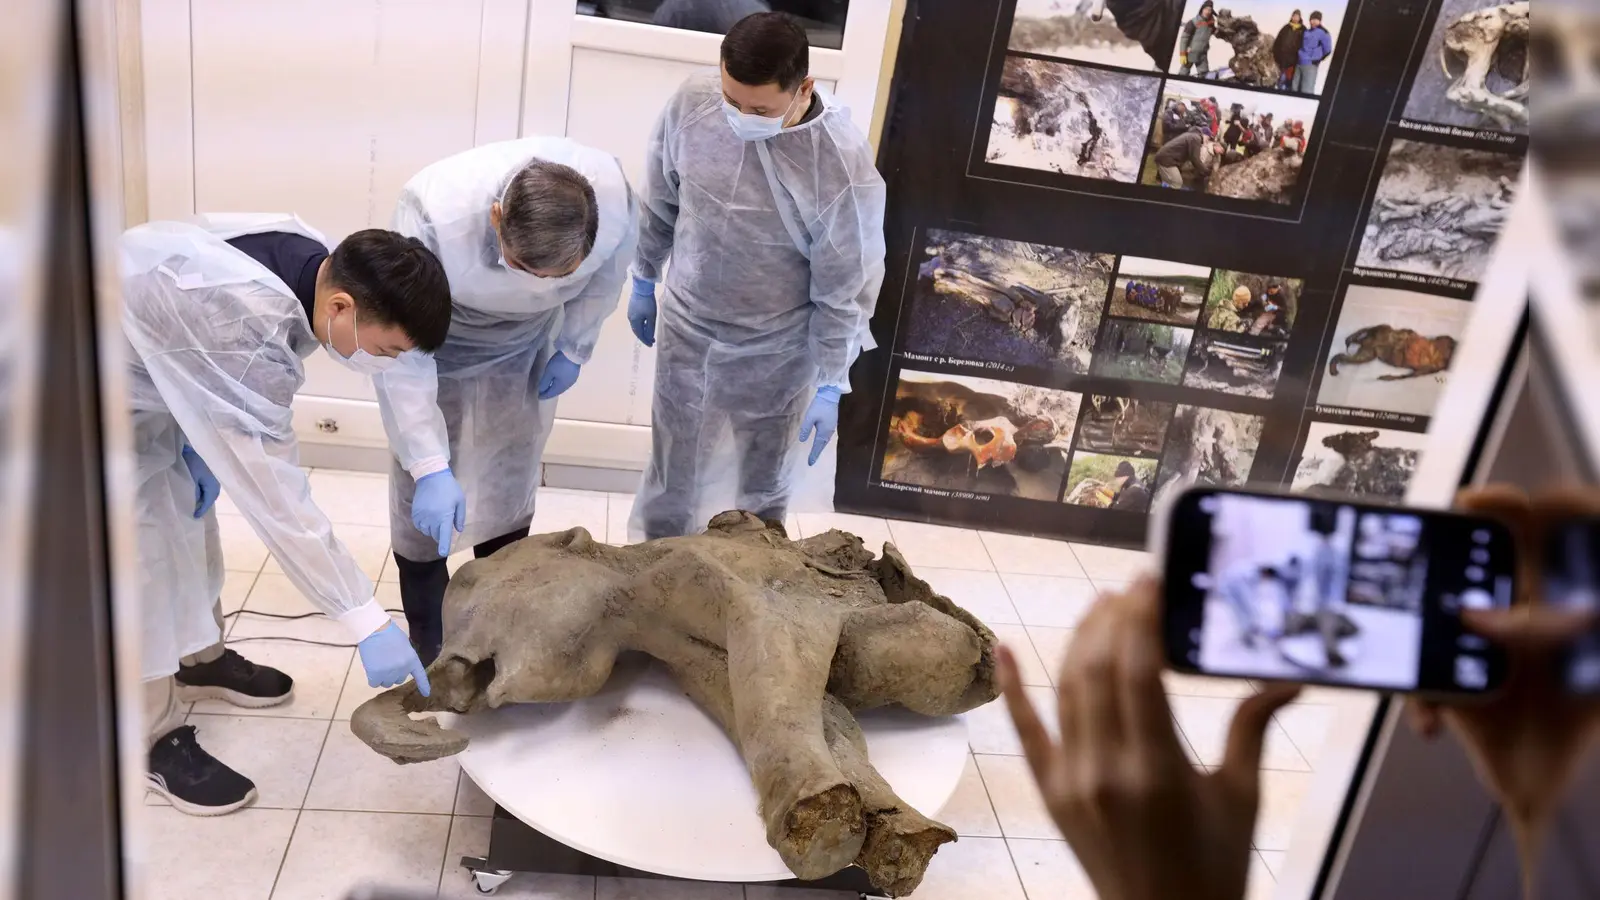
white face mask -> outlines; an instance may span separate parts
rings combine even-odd
[[[390,368],[397,360],[393,357],[376,356],[365,351],[359,344],[358,322],[353,317],[352,330],[356,345],[355,351],[348,356],[340,353],[333,344],[332,335],[333,316],[329,314],[327,330],[328,339],[324,347],[331,357],[345,367],[357,373],[370,376],[380,374]]]
[[[763,140],[776,136],[783,130],[785,122],[799,96],[799,92],[781,115],[772,118],[743,113],[725,99],[723,103],[724,113],[732,130],[743,141],[756,141]]]

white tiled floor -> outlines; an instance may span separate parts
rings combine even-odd
[[[340,898],[358,883],[378,883],[456,898],[477,896],[457,860],[486,852],[492,804],[451,760],[398,768],[360,745],[345,720],[371,694],[353,650],[261,639],[282,635],[342,643],[344,635],[321,617],[289,622],[249,615],[252,610],[295,613],[310,611],[226,498],[220,508],[228,574],[223,596],[225,609],[246,611],[229,620],[230,641],[250,659],[287,670],[297,681],[294,701],[273,710],[243,710],[213,701],[199,703],[189,715],[206,747],[256,781],[262,797],[251,809],[216,819],[188,818],[158,800],[147,803],[143,838],[154,900],[303,900]],[[1137,576],[1146,562],[1139,552],[844,515],[801,515],[788,524],[803,537],[837,526],[861,535],[873,549],[893,540],[922,578],[991,624],[999,637],[1019,651],[1030,698],[1054,727],[1055,677],[1077,622],[1098,590],[1117,587]],[[954,798],[938,817],[956,829],[962,840],[940,849],[916,900],[1091,900],[1089,883],[1041,804],[1007,714],[998,702],[966,714],[973,755]],[[1336,696],[1316,693],[1281,714],[1268,739],[1252,898],[1269,896],[1274,875],[1282,876],[1289,841],[1334,718]],[[384,476],[316,470],[310,478],[314,495],[367,569],[386,607],[400,606],[393,565],[387,560],[387,498]],[[693,884],[519,875],[500,890],[499,897],[577,900],[832,900],[848,895]],[[1205,765],[1219,761],[1228,718],[1249,684],[1170,675],[1167,682],[1176,721],[1194,755]],[[631,496],[543,490],[535,531],[582,526],[611,542],[624,542]],[[454,566],[470,558],[470,552],[452,556]]]

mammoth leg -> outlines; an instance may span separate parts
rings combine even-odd
[[[855,610],[845,620],[830,672],[828,692],[854,711],[896,704],[918,713],[932,716],[953,715],[986,703],[993,678],[985,676],[982,664],[986,658],[992,660],[994,648],[980,632],[924,603],[902,603]]]
[[[350,722],[351,731],[373,750],[401,764],[430,761],[457,754],[467,747],[466,736],[444,729],[433,716],[413,721],[408,713],[445,710],[464,713],[483,707],[485,689],[493,674],[492,660],[487,661],[487,672],[483,664],[474,666],[459,658],[440,659],[428,669],[431,695],[423,698],[415,682],[408,682],[383,692],[363,703],[353,712]]]

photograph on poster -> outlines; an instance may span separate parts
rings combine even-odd
[[[1123,396],[1090,395],[1081,418],[1077,448],[1098,453],[1156,456],[1160,454],[1175,407],[1173,403],[1135,399]]]
[[[1150,501],[1150,486],[1156,471],[1157,460],[1080,451],[1074,454],[1063,500],[1067,504],[1142,513],[1148,512]]]
[[[1498,0],[1444,0],[1402,115],[1406,119],[1434,124],[1526,134],[1529,120],[1528,105],[1530,3]]]
[[[1211,273],[1208,267],[1136,257],[1123,256],[1119,262],[1109,311],[1111,315],[1189,326],[1193,326],[1204,303]]]
[[[1177,7],[1178,0],[1017,0],[1008,43],[1011,50],[1159,73],[1166,69],[1172,53],[1172,37],[1179,25],[1181,11]]]
[[[1231,84],[1246,85],[1308,95],[1321,95],[1326,84],[1332,54],[1341,34],[1345,5],[1342,0],[1310,5],[1298,0],[1225,0],[1184,0],[1185,11],[1169,73]]]
[[[1066,469],[1066,460],[1079,414],[1080,394],[988,379],[902,370],[896,389],[879,480],[938,489],[1049,501],[1056,500]]]
[[[1303,285],[1303,280],[1220,269],[1215,271],[1207,297],[1203,323],[1209,330],[1266,337],[1287,338],[1297,320],[1299,298]]]
[[[1291,489],[1311,494],[1338,495],[1347,494],[1402,499],[1427,440],[1426,434],[1385,429],[1367,428],[1324,422],[1311,422],[1291,485]]]
[[[1428,562],[1420,517],[1404,513],[1362,512],[1343,505],[1311,506],[1271,498],[1229,495],[1217,497],[1208,571],[1195,577],[1207,593],[1202,619],[1199,663],[1203,669],[1237,675],[1286,679],[1312,677],[1346,684],[1405,689],[1416,687],[1421,659],[1422,605]],[[1272,541],[1259,540],[1260,534],[1273,534]]]
[[[1317,396],[1317,404],[1426,416],[1431,415],[1443,390],[1449,367],[1472,312],[1472,302],[1409,291],[1354,285],[1348,289],[1333,335],[1330,354]]]
[[[1216,84],[1168,81],[1160,101],[1161,111],[1147,145],[1140,183],[1240,199],[1287,204],[1294,198],[1319,101],[1286,93],[1244,90]]]
[[[1144,141],[1161,83],[1161,79],[1011,55],[1005,63],[992,116],[993,122],[985,159],[989,163],[1105,180],[1133,182],[1138,176]]]
[[[1091,371],[1098,376],[1174,384],[1180,382],[1193,334],[1193,329],[1121,319],[1110,319],[1097,349]]]
[[[1472,281],[1478,281],[1487,265],[1491,250],[1509,212],[1522,163],[1518,156],[1400,139],[1392,143],[1364,230],[1356,266]]]
[[[1167,431],[1167,442],[1161,454],[1155,501],[1158,505],[1193,485],[1238,486],[1247,483],[1263,431],[1263,417],[1180,404]]]
[[[1182,379],[1183,386],[1266,400],[1274,395],[1283,364],[1283,357],[1288,342],[1245,337],[1216,332],[1204,332],[1195,339],[1195,348]]]
[[[927,231],[925,248],[905,325],[904,350],[916,354],[1050,369],[1063,374],[1084,374],[1088,371],[1114,263],[1114,256],[936,229]]]

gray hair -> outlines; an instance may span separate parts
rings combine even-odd
[[[595,192],[586,177],[567,165],[534,159],[514,175],[503,194],[501,212],[500,235],[514,262],[525,269],[562,270],[575,269],[589,254],[595,245],[599,216]]]

